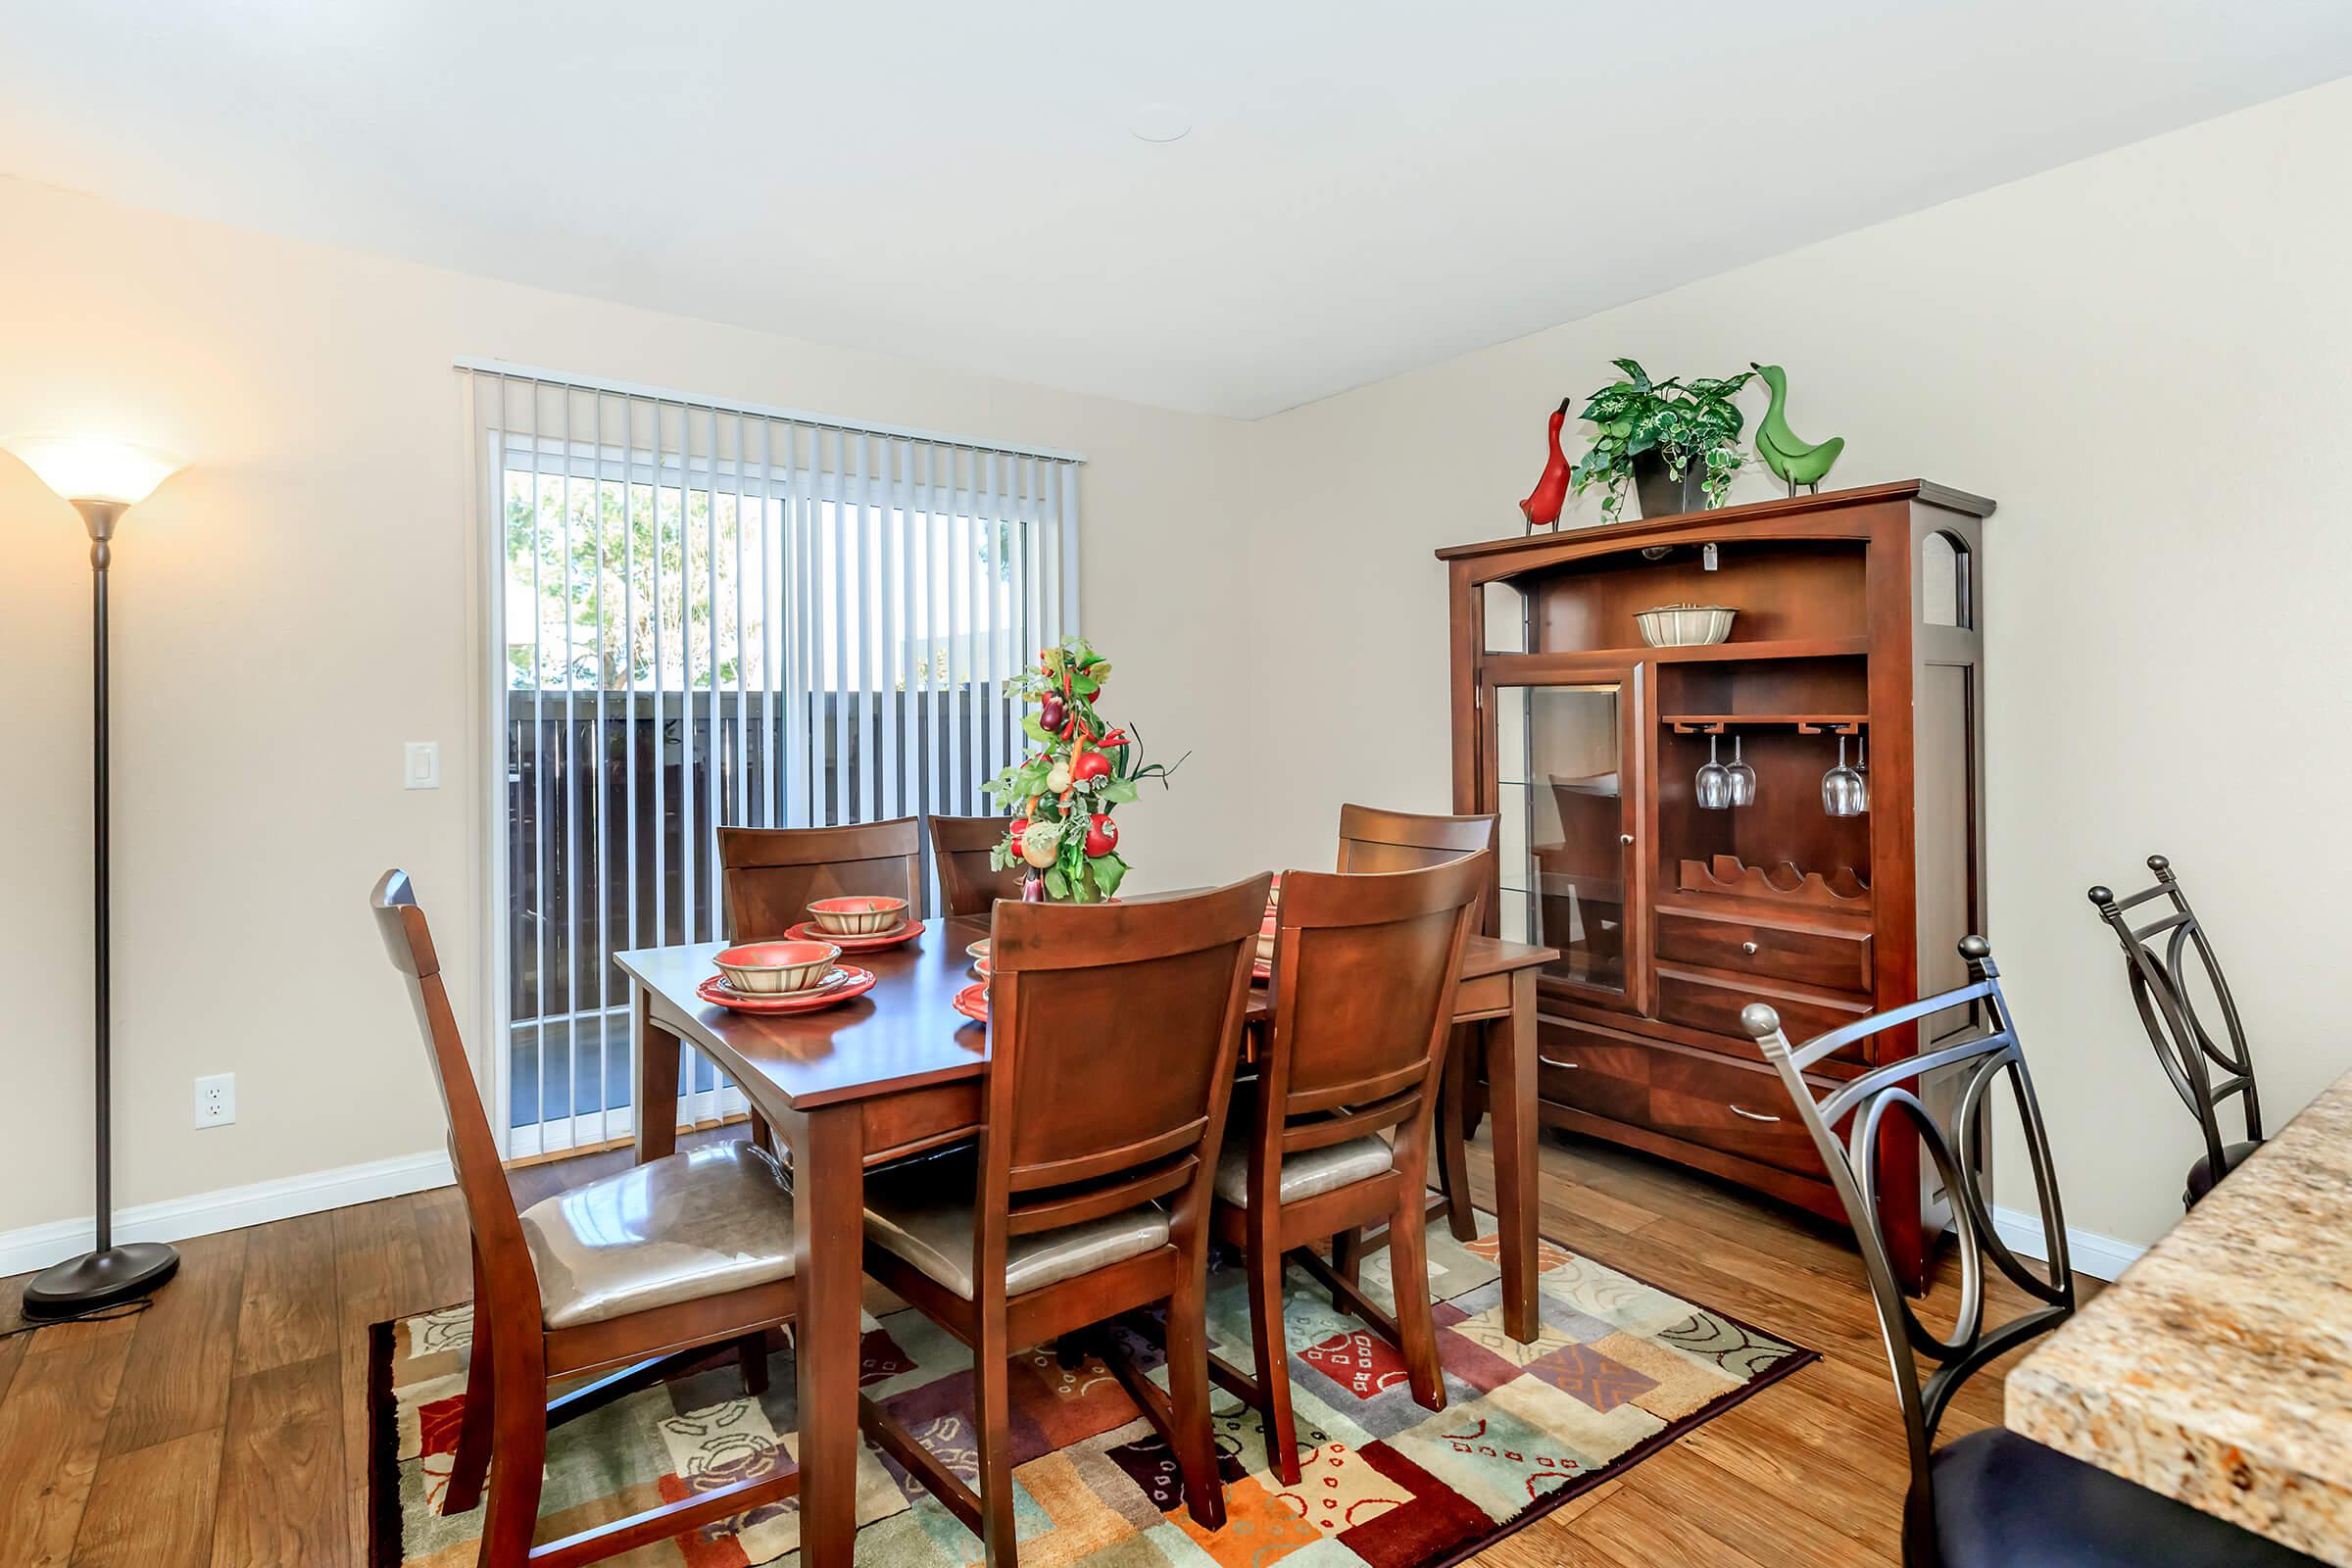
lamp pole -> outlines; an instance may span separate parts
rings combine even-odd
[[[147,1294],[171,1280],[180,1261],[175,1249],[161,1243],[113,1244],[111,1175],[111,836],[108,588],[112,536],[126,505],[117,500],[73,500],[89,532],[92,578],[95,1115],[96,1170],[95,1250],[38,1272],[24,1290],[22,1308],[26,1317],[61,1317],[89,1312]]]

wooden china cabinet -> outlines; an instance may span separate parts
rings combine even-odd
[[[1749,1001],[1769,1001],[1795,1041],[1966,980],[1956,942],[1982,929],[1982,527],[1994,503],[1919,480],[1448,548],[1454,809],[1500,813],[1502,853],[1489,917],[1501,936],[1560,950],[1539,980],[1540,1090],[1545,1123],[1662,1154],[1838,1219],[1843,1212],[1801,1124],[1738,1020]],[[1917,1287],[1948,1206],[1909,1137],[1886,1137],[1880,1152],[1879,1190],[1897,1268]],[[1728,641],[1699,647],[1644,647],[1635,612],[1680,603],[1735,610]],[[1927,1049],[1972,1020],[1950,1015],[1883,1036],[1832,1078]],[[1751,804],[1702,806],[1700,773],[1711,760],[1753,769]],[[1830,815],[1822,787],[1842,747],[1868,791],[1860,814]]]

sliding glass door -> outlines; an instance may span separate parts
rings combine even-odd
[[[627,392],[475,371],[485,511],[496,550],[492,611],[503,841],[496,905],[503,1084],[512,1156],[626,1138],[634,1128],[626,981],[609,958],[627,948],[726,938],[717,826],[802,826],[989,809],[977,784],[1014,756],[1021,737],[1007,683],[1037,648],[1073,628],[1076,467],[1069,461],[852,429]],[[740,1097],[698,1058],[682,1074],[681,1121],[709,1121],[741,1109]]]

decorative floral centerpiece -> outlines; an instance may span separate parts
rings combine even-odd
[[[1130,867],[1117,851],[1118,831],[1110,813],[1116,806],[1134,801],[1144,779],[1166,780],[1174,765],[1143,762],[1139,738],[1104,721],[1093,707],[1112,668],[1084,639],[1074,637],[1040,652],[1039,662],[1016,678],[1012,689],[1037,711],[1023,713],[1022,729],[1041,749],[988,781],[983,787],[1013,815],[1005,838],[992,850],[992,865],[1001,870],[1020,862],[1029,868],[1023,884],[1024,899],[1090,903],[1112,898]]]

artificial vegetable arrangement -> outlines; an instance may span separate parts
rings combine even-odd
[[[1014,814],[1005,838],[992,849],[992,866],[1001,870],[1019,862],[1030,868],[1023,885],[1024,900],[1094,902],[1113,896],[1130,866],[1118,853],[1112,808],[1136,799],[1141,781],[1157,778],[1164,785],[1177,764],[1144,763],[1139,739],[1102,719],[1093,707],[1112,667],[1082,637],[1040,651],[1039,662],[1015,680],[1014,691],[1038,710],[1022,716],[1023,731],[1043,749],[989,779],[984,788]]]

